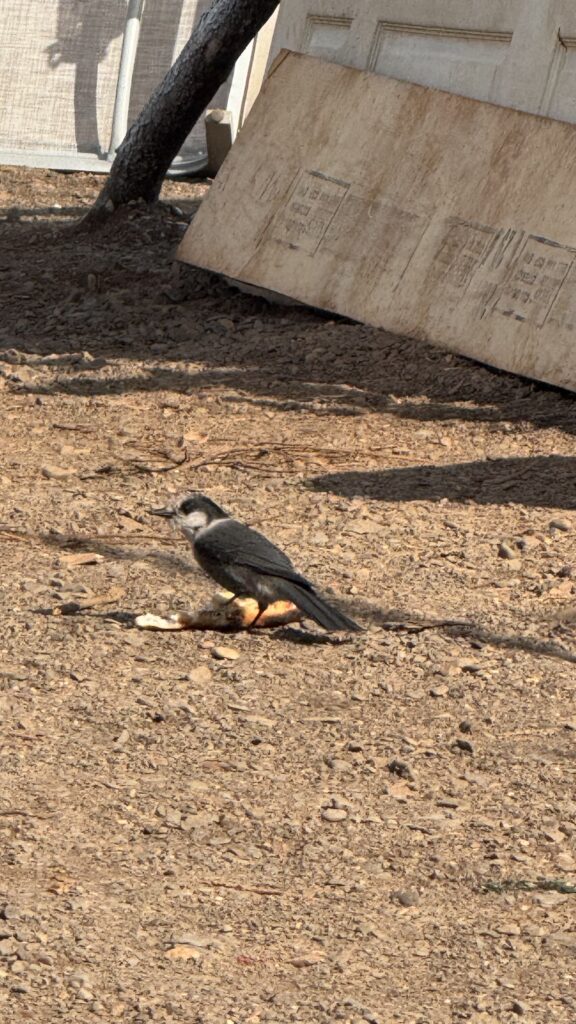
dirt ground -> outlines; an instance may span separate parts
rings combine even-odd
[[[3,1022],[103,1021],[268,1024],[431,1024],[576,1021],[576,710],[576,511],[573,397],[495,372],[444,352],[302,308],[275,307],[230,289],[205,273],[172,265],[174,249],[205,186],[170,183],[164,193],[180,210],[131,211],[96,234],[68,232],[102,184],[96,177],[4,168],[0,173],[0,430],[0,546],[3,562],[0,641],[0,1017]],[[135,629],[136,614],[198,607],[214,588],[193,567],[185,544],[145,509],[190,488],[202,490],[283,546],[304,571],[368,629],[352,639],[292,628],[258,634],[156,633]],[[213,651],[224,644],[233,656],[218,660]]]

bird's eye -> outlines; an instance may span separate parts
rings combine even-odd
[[[187,515],[191,513],[196,507],[196,502],[194,498],[189,498],[184,500],[180,506],[180,511],[183,515]]]

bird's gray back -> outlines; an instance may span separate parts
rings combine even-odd
[[[217,579],[214,569],[217,564],[231,566],[245,567],[265,575],[275,576],[296,582],[307,589],[312,587],[305,578],[296,572],[288,556],[259,532],[235,520],[227,519],[215,523],[205,530],[200,531],[194,544],[196,557],[199,563],[213,578]]]

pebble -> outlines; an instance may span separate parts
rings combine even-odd
[[[179,946],[189,946],[201,949],[206,949],[213,945],[215,941],[211,936],[205,936],[194,933],[179,933],[173,935],[171,941],[173,949]]]
[[[77,471],[69,467],[61,467],[54,465],[46,465],[41,468],[42,475],[47,479],[62,480],[75,475]]]
[[[18,948],[18,942],[13,938],[8,938],[0,941],[0,957],[8,956],[12,955],[17,952]]]
[[[325,764],[333,771],[344,771],[352,768],[349,762],[337,757],[333,757],[328,755],[324,759]]]
[[[420,899],[419,894],[414,890],[407,890],[403,891],[396,891],[391,894],[391,897],[403,907],[413,907],[418,906]]]
[[[431,696],[438,698],[448,695],[449,691],[448,686],[444,685],[433,687],[429,691]]]
[[[345,820],[348,816],[348,812],[345,808],[329,807],[322,810],[322,818],[327,821],[332,822],[339,822]]]
[[[188,680],[197,685],[203,685],[208,684],[212,681],[213,675],[211,669],[206,666],[200,666],[191,670],[188,675]]]
[[[173,960],[198,960],[202,957],[200,951],[192,946],[184,944],[179,944],[171,947],[164,954],[166,958]]]
[[[549,524],[549,529],[554,529],[563,532],[568,532],[572,529],[571,524],[568,520],[561,518],[553,519]]]
[[[506,559],[513,560],[517,560],[517,552],[512,546],[505,542],[500,542],[498,549],[498,553],[499,557]]]
[[[394,759],[388,763],[388,770],[393,774],[403,779],[410,781],[414,781],[414,777],[409,765],[401,760]]]
[[[526,1015],[527,1008],[524,1004],[516,1000],[511,1004],[511,1011],[516,1014],[520,1016]]]
[[[314,966],[322,962],[325,958],[325,954],[320,951],[312,951],[309,953],[292,958],[290,962],[294,967],[302,968]]]
[[[473,754],[474,750],[473,746],[470,741],[459,738],[455,740],[455,746],[459,749],[466,753]]]
[[[213,658],[217,660],[237,660],[240,656],[240,652],[234,648],[226,646],[218,646],[213,648],[211,652]]]

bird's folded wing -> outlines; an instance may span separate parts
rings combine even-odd
[[[309,582],[302,576],[296,572],[289,559],[284,553],[262,535],[241,523],[231,520],[225,520],[196,538],[195,547],[198,554],[221,562],[224,556],[230,565],[241,565],[266,575],[274,576],[289,580],[307,589],[311,589]]]

